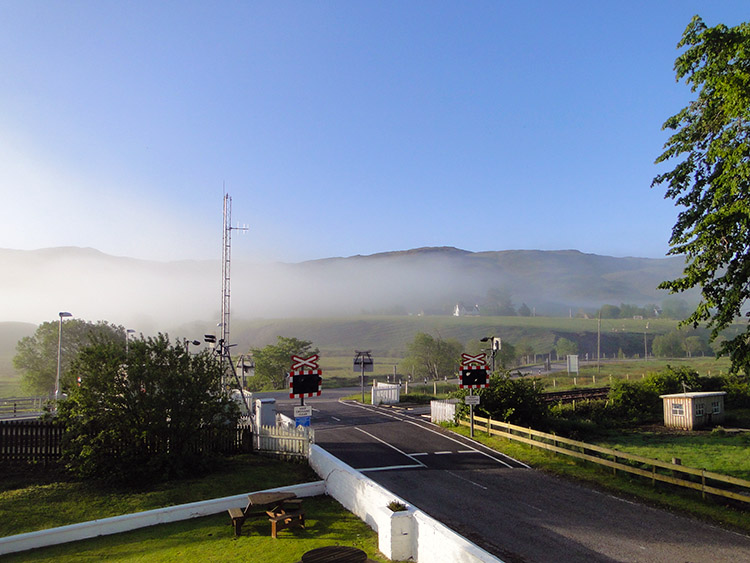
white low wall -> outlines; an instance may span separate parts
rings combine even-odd
[[[248,493],[238,495],[174,506],[107,518],[0,538],[0,555],[105,535],[114,534],[154,525],[173,522],[220,513],[230,508],[246,507]],[[271,489],[262,492],[281,491],[292,491],[299,497],[318,496],[325,493],[325,481]]]
[[[317,445],[312,445],[310,451],[310,465],[325,481],[327,493],[368,524],[379,536],[379,550],[391,560],[411,560],[427,563],[443,562],[460,563],[503,563],[500,559],[493,556],[394,494],[328,453]],[[408,510],[403,512],[393,512],[386,507],[392,500],[407,505]]]

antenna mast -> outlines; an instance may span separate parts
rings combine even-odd
[[[230,325],[230,301],[231,241],[231,234],[232,230],[248,231],[248,227],[231,227],[231,215],[232,199],[230,195],[226,193],[224,195],[223,218],[223,241],[222,264],[222,295],[221,318],[221,341],[222,347],[229,347]]]

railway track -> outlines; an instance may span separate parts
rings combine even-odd
[[[599,388],[575,389],[557,392],[543,393],[543,397],[546,402],[551,402],[556,403],[561,402],[565,403],[579,400],[602,399],[607,398],[610,388],[608,387],[603,387]]]

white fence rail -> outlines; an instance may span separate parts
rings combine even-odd
[[[400,384],[380,383],[372,387],[372,405],[385,404],[396,404],[400,402]]]
[[[310,444],[314,442],[314,431],[308,427],[301,427],[293,428],[282,426],[260,426],[256,434],[256,449],[265,452],[284,456],[303,457],[308,457]]]
[[[458,399],[449,399],[447,400],[434,400],[430,402],[431,410],[431,422],[435,423],[444,422],[455,422]]]

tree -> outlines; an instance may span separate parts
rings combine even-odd
[[[620,318],[620,308],[614,305],[606,304],[601,307],[599,312],[601,318],[608,319],[613,319]]]
[[[497,372],[490,377],[490,386],[479,391],[481,402],[478,411],[482,416],[489,416],[494,419],[520,425],[537,427],[547,418],[548,408],[543,398],[543,386],[536,383],[532,379],[512,378],[509,372]],[[461,397],[466,395],[465,390],[457,393]]]
[[[531,310],[526,303],[523,303],[519,306],[518,311],[518,315],[521,316],[525,317],[529,317],[533,314]]]
[[[685,350],[684,339],[679,331],[671,331],[671,332],[654,337],[652,344],[652,352],[654,356],[659,357],[676,358],[685,356]]]
[[[22,386],[25,392],[32,394],[45,394],[54,392],[57,369],[57,355],[59,331],[59,321],[41,323],[32,336],[22,338],[17,344],[13,361],[15,368],[22,373]],[[125,350],[125,329],[120,326],[111,325],[103,321],[93,323],[78,319],[71,319],[63,322],[61,346],[61,388],[65,389],[74,382],[69,374],[69,368],[81,348],[92,343],[93,339],[103,339],[118,343]]]
[[[744,23],[732,28],[721,24],[709,29],[699,16],[695,16],[687,27],[677,47],[686,49],[675,61],[676,79],[685,81],[697,95],[696,99],[664,123],[664,128],[673,131],[656,163],[676,162],[673,169],[656,176],[651,186],[666,185],[666,196],[682,207],[672,231],[669,254],[686,256],[686,264],[681,278],[661,283],[659,287],[675,293],[698,287],[701,293],[700,302],[684,323],[696,326],[707,323],[713,340],[740,315],[750,295],[750,188],[750,24]],[[733,371],[750,372],[750,326],[745,332],[725,341],[721,350],[730,354]]]
[[[208,435],[235,433],[239,412],[237,405],[221,390],[222,367],[218,357],[207,351],[191,355],[182,344],[171,345],[167,336],[161,334],[157,337],[131,341],[127,356],[121,343],[101,338],[89,346],[82,348],[70,368],[71,376],[80,377],[80,386],[72,386],[67,399],[58,404],[57,418],[64,427],[63,455],[67,468],[80,477],[95,478],[122,483],[149,483],[171,478],[192,475],[210,467],[215,458],[215,453],[205,440]]]
[[[280,389],[286,386],[286,377],[292,365],[291,356],[309,357],[319,353],[318,348],[312,349],[312,341],[301,340],[294,338],[278,336],[276,345],[268,345],[263,348],[252,350],[255,363],[255,381],[251,383],[254,389]]]
[[[412,342],[407,345],[407,353],[405,358],[401,363],[402,369],[420,378],[438,379],[442,377],[455,374],[460,364],[460,355],[463,350],[463,345],[455,340],[444,340],[440,338],[435,338],[425,333],[417,333]]]
[[[558,358],[564,357],[568,355],[574,355],[578,353],[578,347],[577,343],[566,338],[562,337],[557,340],[555,346],[555,350]]]

